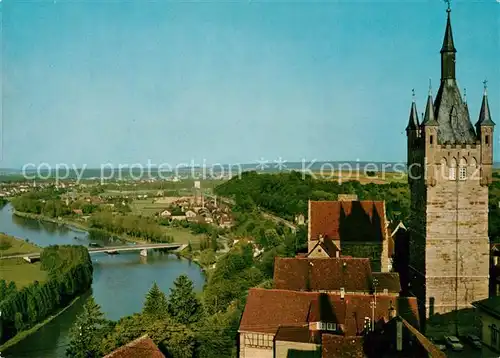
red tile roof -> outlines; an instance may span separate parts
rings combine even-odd
[[[165,358],[165,357],[152,340],[146,336],[143,336],[121,347],[109,354],[103,358]]]
[[[363,338],[354,336],[348,337],[329,334],[322,334],[322,358],[332,358],[336,357],[349,358],[364,358],[368,356],[364,353],[363,342]]]
[[[372,317],[371,302],[374,296],[359,294],[346,294],[344,300],[337,294],[329,294],[314,292],[304,292],[284,290],[252,288],[249,292],[246,304],[240,324],[240,331],[266,333],[275,334],[280,326],[306,327],[310,322],[315,322],[322,317],[339,324],[343,324],[343,332],[347,335],[357,336],[363,331],[365,317]],[[416,319],[417,315],[416,298],[399,298],[391,296],[382,295],[377,297],[377,304],[375,310],[375,318],[377,322],[381,320],[388,321],[390,317],[390,308],[394,307],[401,316]],[[318,302],[320,309],[318,314]]]
[[[319,246],[329,257],[336,257],[336,253],[341,251],[340,250],[331,238],[323,238],[322,240],[318,240],[318,241],[314,247],[309,251],[312,252]],[[307,256],[309,255],[308,253]]]
[[[316,291],[321,290],[332,291],[339,290],[343,287],[346,292],[369,292],[372,288],[372,277],[370,264],[370,260],[366,258],[347,258],[343,257],[337,258],[281,258],[277,257],[275,260],[274,273],[274,287],[278,289]]]
[[[284,326],[279,328],[275,337],[275,341],[295,342],[310,343],[321,344],[321,333],[317,331],[312,331],[307,327],[302,327]]]
[[[401,290],[400,278],[398,273],[390,272],[373,272],[372,275],[373,279],[377,280],[377,292],[383,292],[386,288],[389,293],[399,293]]]
[[[320,235],[329,238],[337,240],[360,241],[381,241],[387,238],[387,234],[385,212],[385,203],[382,201],[310,201],[310,207],[309,214],[310,236],[311,240],[317,240]]]
[[[343,287],[346,292],[364,292],[368,293],[372,291],[374,278],[378,279],[377,291],[382,292],[385,288],[390,293],[399,293],[401,289],[400,285],[399,274],[395,273],[372,273],[369,259],[365,258],[340,257],[338,258],[307,258],[303,257],[287,258],[281,258],[277,257],[275,260],[274,273],[274,288],[279,289],[303,291],[338,291]]]

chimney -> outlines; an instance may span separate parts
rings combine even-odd
[[[401,320],[399,320],[397,321],[396,338],[396,348],[398,352],[401,352],[402,350],[403,342],[403,332],[402,325],[403,325]]]
[[[358,196],[355,194],[338,194],[338,201],[358,201]]]
[[[336,251],[336,258],[340,258],[340,251]]]
[[[392,303],[392,301],[390,302],[389,315],[390,319],[394,318],[396,317],[396,313],[397,313],[395,308],[394,307]]]

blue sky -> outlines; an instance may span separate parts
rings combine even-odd
[[[96,166],[106,162],[128,164],[150,160],[154,163],[202,162],[248,163],[260,158],[272,160],[281,157],[289,161],[322,160],[400,161],[406,158],[406,127],[411,101],[411,89],[415,88],[420,113],[424,109],[429,77],[437,90],[440,74],[439,56],[446,19],[446,5],[439,0],[425,1],[238,2],[96,1],[25,1],[3,0],[2,5],[3,73],[3,146],[1,167],[20,167],[24,164],[41,162]],[[493,119],[500,123],[500,73],[499,4],[493,0],[480,2],[457,2],[453,4],[452,20],[457,56],[457,74],[460,87],[466,89],[473,123],[477,120],[485,77],[489,79],[489,96]]]

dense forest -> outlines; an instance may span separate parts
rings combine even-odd
[[[410,213],[410,193],[407,183],[369,184],[361,184],[357,181],[351,181],[340,184],[336,181],[318,180],[298,172],[275,174],[258,174],[254,172],[244,172],[240,178],[236,177],[216,187],[215,191],[219,195],[234,199],[238,207],[243,208],[248,212],[258,208],[272,212],[281,217],[293,220],[296,214],[304,214],[307,218],[307,206],[308,200],[336,200],[339,193],[356,194],[360,200],[385,200],[388,220],[401,220],[407,224]],[[489,235],[492,242],[500,242],[500,181],[495,181],[490,185],[489,196]]]
[[[234,198],[238,206],[248,209],[261,208],[273,212],[277,215],[292,221],[297,213],[307,216],[307,210],[308,200],[336,200],[339,193],[348,194],[356,194],[360,200],[385,200],[388,218],[392,220],[406,220],[410,213],[410,196],[407,183],[369,184],[362,184],[357,181],[350,181],[340,184],[336,181],[331,181],[315,179],[309,175],[298,172],[271,174],[259,174],[255,172],[244,172],[240,178],[236,177],[216,187],[215,191],[218,195]]]
[[[48,273],[48,281],[41,283],[36,281],[30,285],[19,290],[14,283],[0,280],[0,312],[2,312],[2,323],[0,327],[0,344],[11,338],[21,331],[25,330],[42,321],[71,302],[75,297],[89,290],[92,282],[93,269],[90,257],[86,248],[82,246],[56,246],[45,247],[41,255],[41,269]]]

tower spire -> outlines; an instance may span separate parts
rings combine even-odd
[[[441,51],[441,80],[450,79],[455,79],[455,75],[456,49],[454,45],[452,29],[451,22],[451,13],[450,0],[445,0],[448,5],[447,10],[447,21],[443,43]]]
[[[417,130],[420,126],[419,122],[418,115],[415,98],[415,91],[416,90],[412,89],[412,101],[409,119],[408,126],[407,124],[406,130]]]
[[[432,83],[430,78],[429,81],[429,89],[427,103],[425,113],[422,124],[424,126],[436,126],[439,124],[438,123],[435,119],[434,107],[433,103],[432,92]]]
[[[487,126],[493,126],[496,124],[492,121],[491,117],[488,100],[487,95],[487,80],[484,80],[483,85],[484,85],[484,89],[482,103],[479,116],[478,122],[476,123],[476,127]]]

